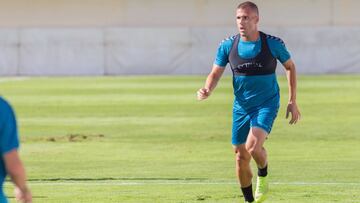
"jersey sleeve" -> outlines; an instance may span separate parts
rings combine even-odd
[[[232,46],[233,41],[233,37],[229,37],[229,38],[223,40],[220,44],[217,50],[217,53],[215,59],[214,64],[219,66],[221,67],[225,67],[229,61],[228,57],[229,57],[230,50]]]
[[[277,37],[276,37],[269,35],[267,37],[268,44],[270,48],[272,55],[282,63],[285,63],[289,58],[290,60],[291,56],[285,45],[284,41]]]
[[[2,155],[7,153],[14,149],[17,149],[19,146],[19,142],[18,137],[16,120],[14,112],[10,105],[6,102],[0,98],[0,146],[0,150]]]

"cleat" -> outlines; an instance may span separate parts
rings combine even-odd
[[[267,194],[269,190],[269,182],[268,184],[267,176],[265,177],[257,177],[257,182],[255,194],[255,202],[260,203],[262,203],[267,198]]]

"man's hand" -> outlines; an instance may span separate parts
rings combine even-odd
[[[17,187],[16,186],[14,190],[15,196],[17,201],[23,203],[32,203],[32,196],[30,190],[27,188],[21,189]]]
[[[286,116],[286,120],[289,116],[289,113],[291,113],[291,121],[290,119],[289,124],[295,124],[300,120],[301,116],[301,115],[296,103],[294,102],[289,102],[287,107]]]
[[[209,97],[210,95],[210,90],[206,88],[202,88],[198,90],[197,93],[197,99],[199,100],[203,100]]]

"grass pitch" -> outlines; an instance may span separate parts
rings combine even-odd
[[[13,104],[17,114],[21,138],[21,155],[26,165],[30,186],[32,190],[35,202],[131,202],[136,203],[149,202],[178,203],[243,202],[235,177],[234,156],[230,142],[231,126],[232,94],[231,77],[222,78],[217,89],[207,101],[198,102],[195,98],[197,89],[203,86],[205,77],[152,76],[154,77],[84,77],[62,78],[0,78],[0,93]],[[269,155],[269,172],[271,183],[271,192],[267,202],[299,203],[310,202],[320,203],[337,202],[360,202],[360,76],[300,76],[298,80],[298,102],[302,115],[302,120],[296,126],[289,126],[285,116],[287,93],[286,78],[278,77],[281,90],[281,107],[271,135],[266,144]],[[11,202],[15,202],[12,193],[12,186],[8,181],[5,185],[5,191]]]

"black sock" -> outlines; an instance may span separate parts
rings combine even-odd
[[[268,165],[265,166],[265,167],[261,169],[259,167],[258,170],[258,176],[263,177],[267,176],[267,171]]]
[[[253,193],[252,189],[252,185],[249,186],[244,188],[241,188],[243,194],[245,199],[245,201],[252,202],[254,201]]]

